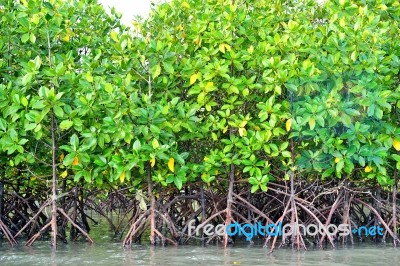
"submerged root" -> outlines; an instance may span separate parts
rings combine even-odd
[[[63,209],[59,208],[57,208],[57,212],[61,213],[63,217],[64,217],[70,222],[72,226],[78,230],[87,240],[90,244],[93,244],[94,242],[91,238],[79,225],[75,223]],[[50,227],[51,227],[54,221],[51,219],[48,223],[43,226],[40,230],[31,237],[28,240],[25,244],[26,246],[30,246]],[[56,236],[63,237],[57,233],[56,233]],[[65,242],[67,240],[63,239],[61,239]],[[23,228],[18,234],[22,232]]]
[[[2,231],[5,237],[6,237],[9,242],[11,246],[13,246],[17,244],[17,242],[11,233],[8,227],[3,222],[1,218],[0,219],[0,231]]]
[[[396,243],[400,243],[400,242],[396,234],[392,231],[388,225],[383,219],[376,209],[374,208],[369,204],[360,199],[354,198],[354,201],[359,203],[365,206],[374,213],[375,216],[385,228],[387,233],[391,236]]]

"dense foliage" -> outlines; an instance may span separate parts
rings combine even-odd
[[[143,209],[147,205],[141,191],[155,183],[154,192],[200,183],[209,188],[221,185],[226,188],[235,180],[248,182],[252,192],[268,191],[269,182],[304,181],[308,182],[343,181],[349,186],[366,187],[380,187],[384,190],[397,189],[396,175],[400,167],[400,60],[400,1],[334,0],[318,6],[312,1],[290,1],[172,0],[156,7],[145,21],[134,21],[131,28],[122,25],[114,11],[110,17],[95,0],[39,1],[4,1],[0,2],[1,27],[0,32],[0,159],[2,176],[11,189],[17,187],[31,195],[55,180],[65,192],[74,187],[103,191],[102,197],[117,187],[127,187],[131,193],[136,193]]]

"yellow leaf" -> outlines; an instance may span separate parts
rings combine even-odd
[[[64,158],[64,153],[62,153],[59,158],[59,162],[63,162]]]
[[[166,115],[167,113],[168,115],[169,110],[169,106],[167,105],[165,106],[164,106],[162,110],[162,114]]]
[[[66,178],[68,174],[68,172],[66,169],[65,171],[60,174],[60,175],[62,178]]]
[[[345,27],[345,19],[343,18],[341,18],[339,22],[339,24],[341,27]]]
[[[89,82],[93,82],[93,77],[89,71],[86,75],[86,80]]]
[[[341,158],[337,158],[339,157],[335,158],[335,161],[333,162],[337,163],[340,162]]]
[[[204,162],[207,162],[208,161],[208,157],[204,157]]]
[[[367,173],[371,172],[373,169],[372,167],[368,166],[366,166],[364,171]]]
[[[196,73],[192,75],[191,74],[190,81],[190,85],[193,85],[196,81],[198,77],[198,74]]]
[[[357,52],[355,51],[354,50],[351,54],[350,59],[351,57],[352,61],[356,61],[357,59]]]
[[[220,44],[219,49],[222,53],[225,53],[225,48],[224,44]]]
[[[186,1],[182,3],[181,6],[182,7],[189,9],[190,7],[190,6]]]
[[[110,36],[115,42],[119,42],[118,37],[118,33],[114,31],[112,31],[110,32]]]
[[[125,179],[125,172],[122,172],[119,177],[121,183],[123,183]]]
[[[201,37],[199,35],[193,42],[196,46],[200,46],[199,45],[201,41]]]
[[[239,126],[240,127],[245,127],[248,121],[247,120],[243,120]]]
[[[159,143],[157,139],[153,139],[152,144],[153,149],[157,149],[159,147]]]
[[[68,42],[69,42],[70,38],[70,35],[68,34],[66,35],[64,35],[66,36],[62,38],[63,41]]]
[[[79,158],[76,156],[73,161],[72,164],[74,166],[79,164]]]
[[[395,138],[393,138],[393,147],[398,151],[400,151],[400,141],[399,141]]]
[[[168,167],[170,170],[170,171],[174,172],[174,158],[171,157],[168,162]]]
[[[288,119],[286,122],[286,129],[288,133],[291,129],[291,125],[292,123],[291,119]]]
[[[238,131],[239,131],[239,134],[242,138],[242,136],[246,136],[247,134],[247,132],[245,128],[241,127],[240,127]]]
[[[364,9],[361,5],[358,9],[360,15],[364,15]]]
[[[308,122],[309,124],[310,129],[313,130],[315,127],[316,122],[314,118],[310,118]]]
[[[228,126],[227,126],[223,129],[223,133],[226,133],[228,129]]]
[[[150,159],[151,168],[152,167],[154,167],[156,161],[155,158],[154,158]]]
[[[220,44],[219,49],[222,53],[225,53],[225,51],[231,51],[231,46],[227,44],[223,43],[224,44]]]
[[[388,10],[387,9],[387,6],[385,4],[381,4],[377,7],[380,9],[384,11]]]
[[[259,126],[256,125],[254,128],[256,131],[260,131],[261,130]]]
[[[210,87],[214,86],[214,82],[210,81],[208,83],[207,81],[206,89],[210,88]]]

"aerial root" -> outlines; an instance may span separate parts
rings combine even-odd
[[[80,231],[83,236],[87,239],[90,244],[93,244],[94,242],[88,234],[78,225],[73,221],[63,209],[59,208],[57,209],[71,224],[71,225],[75,227],[76,229]]]
[[[1,218],[0,219],[0,229],[3,233],[9,242],[11,246],[13,246],[17,244],[17,242],[6,225],[3,222]]]
[[[31,246],[36,240],[47,228],[51,226],[51,221],[49,222],[44,226],[35,234],[24,244],[27,246]]]

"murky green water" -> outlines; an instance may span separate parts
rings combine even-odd
[[[32,247],[26,247],[22,246],[11,248],[5,245],[0,246],[0,266],[15,265],[52,265],[56,266],[63,265],[155,265],[279,265],[319,265],[323,266],[356,265],[362,266],[369,265],[400,265],[400,249],[378,246],[368,246],[352,248],[343,248],[323,250],[312,250],[299,252],[288,249],[276,250],[273,254],[268,254],[268,250],[261,247],[234,247],[225,250],[219,247],[211,246],[205,248],[196,246],[188,246],[161,248],[150,248],[146,246],[138,246],[130,250],[123,249],[120,244],[109,243],[90,245],[83,243],[71,243],[67,245],[61,245],[57,251],[52,252],[47,242],[37,243]]]

